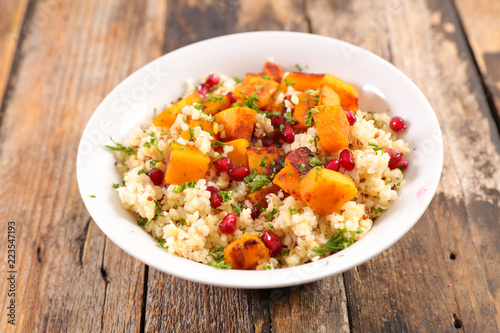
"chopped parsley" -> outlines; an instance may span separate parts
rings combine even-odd
[[[251,174],[245,177],[244,180],[247,187],[251,188],[251,193],[261,189],[261,188],[270,184],[271,182],[269,178],[267,176],[263,175],[258,175],[256,169],[254,169]]]
[[[158,243],[155,245],[161,248],[165,248],[165,246],[166,240],[163,238],[159,239],[158,238]]]
[[[298,72],[302,72],[302,67],[300,65],[296,64],[295,66]]]
[[[138,171],[138,175],[145,174],[147,173],[143,170],[139,170],[141,171]]]
[[[147,224],[148,220],[147,218],[142,218],[139,214],[137,217],[137,224],[140,226],[145,226]]]
[[[209,263],[212,266],[216,268],[224,269],[228,269],[232,268],[232,264],[227,264],[225,263],[224,252],[223,252],[225,248],[216,244],[214,244],[214,251],[210,253],[214,260]]]
[[[163,216],[162,209],[161,211],[161,206],[157,200],[154,200],[155,205],[155,209],[154,214],[157,216]]]
[[[203,105],[199,103],[196,103],[193,105],[195,109],[200,111],[203,110]]]
[[[345,226],[344,229],[336,231],[333,236],[328,240],[326,244],[325,244],[320,247],[313,248],[312,250],[318,254],[323,255],[329,252],[340,250],[344,249],[353,244],[356,241],[352,238],[343,236],[344,234],[349,232]]]
[[[94,195],[89,195],[90,198],[96,198],[96,196]]]
[[[260,100],[254,92],[253,95],[249,97],[247,96],[245,97],[243,103],[242,101],[243,106],[259,111],[259,108],[256,102],[260,102]]]
[[[104,146],[107,148],[112,151],[121,151],[129,155],[134,155],[135,153],[132,148],[129,148],[124,146],[119,143],[116,143],[110,136],[111,142],[112,140],[115,145],[115,147],[108,145]]]
[[[185,225],[184,220],[185,219],[179,218],[179,222],[178,220],[179,225],[184,226]]]
[[[226,202],[232,199],[232,197],[236,192],[236,190],[235,190],[228,192],[220,190],[219,189],[219,194],[221,195],[223,202]]]
[[[294,81],[290,81],[286,79],[284,79],[285,84],[288,88],[288,86],[294,85],[297,83]]]
[[[374,210],[374,214],[378,215],[379,214],[382,212],[382,208],[380,207],[378,207],[378,208]]]
[[[278,213],[278,212],[274,207],[269,213],[268,217],[267,218],[267,222],[271,221],[274,215]]]
[[[239,214],[242,212],[241,208],[236,205],[237,204],[231,203],[231,206],[236,213]]]
[[[117,183],[113,183],[113,188],[117,189],[118,188],[121,186]]]
[[[226,146],[227,144],[223,142],[219,141],[216,141],[211,145],[212,147],[217,146]]]
[[[151,148],[152,144],[154,146],[162,158],[165,160],[165,158],[163,154],[159,148],[158,145],[158,139],[153,137],[147,142],[145,142],[143,146],[147,148]]]
[[[302,213],[303,211],[303,209],[302,208],[298,209],[290,207],[288,207],[288,209],[290,213],[290,215],[293,215],[298,213]]]
[[[268,80],[271,80],[271,77],[268,75],[261,75],[261,78]]]
[[[254,86],[256,90],[259,90],[263,88],[265,86],[255,84]]]
[[[309,164],[313,167],[317,166],[321,166],[323,163],[318,157],[314,156],[312,158],[311,156],[310,162]]]
[[[232,264],[230,263],[226,263],[223,261],[216,261],[214,260],[209,263],[210,265],[216,268],[223,269],[230,269],[232,268]]]
[[[267,229],[265,230],[270,230],[274,229],[274,226],[272,224],[268,224],[265,228]]]
[[[186,182],[173,189],[173,191],[175,194],[179,194],[180,193],[186,188],[193,188],[195,187],[197,182],[195,181],[191,181],[193,182]]]
[[[291,112],[286,112],[284,115],[285,121],[290,124],[293,125],[295,125],[295,121],[293,117],[292,116]]]
[[[154,159],[152,160],[150,160],[149,164],[150,162],[150,167],[153,168],[156,164],[157,162],[158,164],[158,161]]]
[[[190,135],[189,141],[193,141],[194,143],[194,129],[190,127],[189,128],[189,137]]]
[[[238,84],[242,82],[242,80],[235,76],[233,77],[232,77],[234,81]]]
[[[271,265],[267,265],[263,266],[264,270],[271,270],[272,269]]]
[[[305,125],[306,126],[311,126],[312,124],[313,118],[313,114],[318,112],[320,111],[315,108],[311,108],[308,112],[306,116]]]
[[[264,156],[264,157],[259,163],[260,166],[266,168],[269,166],[266,164],[266,160],[268,159],[268,156]]]
[[[369,142],[368,145],[373,147],[373,149],[375,152],[381,150],[383,155],[384,151],[385,153],[385,148],[382,147],[382,149],[377,143],[373,143]]]

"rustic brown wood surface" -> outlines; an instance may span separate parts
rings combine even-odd
[[[0,2],[0,216],[3,228],[0,245],[4,254],[0,268],[0,327],[10,332],[113,332],[454,332],[498,332],[500,328],[500,206],[500,145],[498,137],[499,67],[498,4],[493,1],[450,0],[336,1],[317,0],[241,1],[169,1],[165,0],[125,1],[26,0]],[[111,89],[133,71],[162,54],[196,41],[225,34],[253,30],[289,30],[315,33],[348,41],[374,52],[397,66],[420,87],[436,111],[442,130],[445,147],[443,176],[434,200],[420,221],[405,237],[380,256],[346,273],[304,286],[269,290],[237,290],[202,285],[175,278],[138,262],[109,241],[91,219],[80,198],[75,175],[76,150],[82,132],[93,111]],[[16,326],[7,323],[7,221],[16,221]]]

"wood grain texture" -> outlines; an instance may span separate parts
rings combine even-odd
[[[6,325],[6,316],[1,316],[0,325],[12,331],[25,332],[47,331],[94,332],[102,330],[139,331],[143,297],[145,267],[107,240],[90,218],[80,198],[75,175],[76,152],[82,131],[93,111],[108,92],[131,72],[162,54],[166,14],[166,3],[161,1],[134,2],[124,1],[90,1],[49,0],[32,2],[33,14],[29,16],[30,21],[46,17],[27,32],[19,51],[20,61],[0,129],[0,175],[4,180],[0,189],[0,202],[11,202],[0,206],[0,217],[17,221],[17,260],[18,264],[17,307],[18,321],[16,326]],[[6,279],[1,279],[0,303],[7,304]],[[0,236],[0,248],[6,248],[5,238]],[[2,261],[2,273],[6,269]]]
[[[426,331],[445,332],[461,328],[466,331],[496,332],[500,326],[498,314],[499,295],[498,288],[499,279],[498,244],[499,230],[497,225],[500,211],[498,204],[500,173],[493,165],[499,165],[498,138],[488,106],[482,93],[482,86],[467,48],[465,37],[456,29],[452,31],[442,25],[458,25],[458,19],[450,1],[398,1],[370,4],[360,1],[345,2],[309,1],[307,6],[313,32],[343,39],[357,44],[380,55],[393,63],[415,81],[428,98],[436,111],[444,136],[445,151],[443,176],[435,198],[419,223],[397,244],[381,255],[345,275],[350,319],[352,331],[404,331],[413,332]],[[340,24],[328,25],[333,19]]]
[[[454,0],[455,4],[460,15],[461,26],[457,27],[448,23],[444,26],[445,30],[452,32],[456,29],[464,29],[476,61],[481,73],[483,79],[487,86],[486,91],[490,98],[490,106],[495,108],[497,120],[497,126],[500,126],[500,22],[498,18],[500,17],[500,2],[496,1],[477,0]]]
[[[0,107],[2,102],[11,71],[19,39],[21,38],[21,31],[24,20],[25,14],[29,0],[23,0],[21,1],[2,1],[0,4],[0,56]]]

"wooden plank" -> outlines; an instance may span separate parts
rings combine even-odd
[[[0,49],[0,59],[3,59],[0,63],[0,107],[2,102],[9,78],[10,73],[19,40],[24,19],[29,0],[23,0],[21,1],[2,1],[0,4],[0,45],[3,45]]]
[[[307,6],[313,32],[343,39],[375,52],[393,63],[417,83],[436,110],[444,137],[445,151],[443,176],[435,198],[422,219],[403,239],[386,252],[356,269],[345,274],[349,313],[352,331],[451,331],[461,327],[465,331],[495,332],[500,328],[499,308],[499,261],[498,230],[500,173],[494,165],[499,165],[498,140],[488,107],[482,94],[481,84],[472,62],[464,37],[458,29],[451,30],[435,24],[437,18],[456,27],[459,23],[451,1],[403,1],[369,4],[363,1],[342,2],[309,1]],[[327,24],[335,20],[336,24]]]
[[[131,2],[119,0],[109,1],[42,1],[35,3],[30,20],[45,17],[45,24],[38,24],[37,29],[28,30],[19,51],[20,61],[0,129],[1,201],[0,214],[1,218],[17,221],[17,319],[16,326],[7,325],[5,314],[0,319],[1,327],[20,332],[48,331],[49,332],[139,331],[143,301],[145,267],[107,240],[90,218],[80,198],[75,175],[76,152],[82,131],[93,111],[108,92],[131,72],[162,53],[166,14],[166,1]],[[7,302],[7,293],[1,292],[0,297],[2,308]],[[6,290],[7,281],[2,279],[0,284],[2,292]],[[5,238],[0,236],[0,247],[6,248]],[[2,260],[2,271],[6,270]]]
[[[332,331],[347,332],[349,329],[347,317],[346,297],[342,276],[338,276],[305,286],[261,291],[230,289],[200,285],[174,278],[149,268],[145,332],[172,331],[227,332],[271,332],[302,332],[306,326],[311,331]],[[220,35],[251,30],[292,30],[307,31],[308,27],[303,11],[302,2],[281,0],[272,2],[260,1],[202,2],[180,2],[170,3],[165,46],[166,51],[200,40]],[[190,24],[195,20],[197,24]]]
[[[496,1],[477,0],[455,0],[455,4],[459,12],[462,25],[457,27],[449,22],[444,22],[440,20],[439,24],[443,25],[444,29],[452,32],[456,29],[464,29],[476,61],[481,73],[483,79],[487,86],[487,93],[491,95],[491,107],[495,107],[497,122],[497,126],[500,126],[500,22],[500,2]]]

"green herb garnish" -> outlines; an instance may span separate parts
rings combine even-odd
[[[352,238],[343,236],[344,234],[349,232],[345,226],[344,229],[336,231],[333,236],[328,240],[326,244],[325,244],[320,247],[313,248],[312,250],[318,254],[323,255],[329,252],[340,250],[344,249],[353,244],[356,241]]]
[[[117,143],[110,137],[111,141],[112,140],[115,145],[115,147],[107,145],[105,147],[112,151],[121,151],[129,155],[134,155],[135,153],[132,148],[129,148],[124,146],[119,143]]]
[[[193,188],[195,187],[197,182],[195,181],[191,181],[193,182],[186,182],[173,189],[173,191],[175,194],[179,194],[180,193],[186,188]]]

